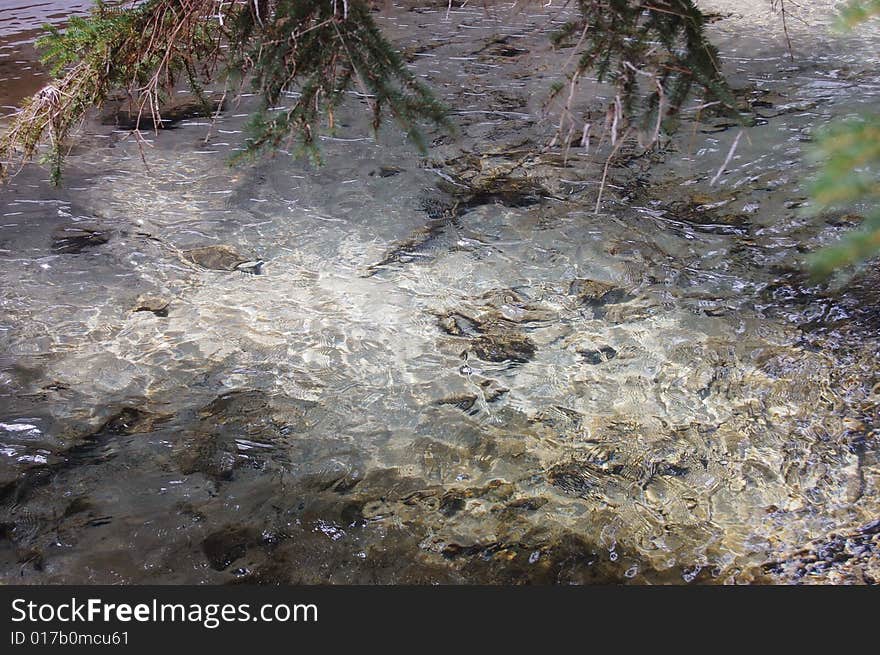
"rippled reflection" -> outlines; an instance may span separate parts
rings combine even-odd
[[[877,514],[877,280],[864,275],[842,292],[811,287],[797,269],[801,243],[831,239],[857,219],[845,216],[804,218],[804,149],[814,128],[876,99],[876,32],[849,38],[865,51],[827,32],[826,3],[810,4],[809,26],[794,24],[797,59],[789,61],[778,24],[768,20],[762,4],[713,2],[746,15],[713,26],[734,83],[764,124],[748,131],[720,184],[710,185],[737,131],[718,120],[689,121],[661,164],[635,159],[612,169],[605,214],[592,213],[602,163],[577,149],[531,161],[519,192],[455,205],[448,180],[507,165],[518,150],[548,141],[554,122],[541,105],[567,54],[548,50],[546,28],[566,20],[567,8],[489,8],[396,10],[381,20],[409,53],[414,69],[458,111],[459,137],[437,135],[428,162],[419,158],[392,127],[370,140],[355,97],[337,135],[322,142],[325,166],[318,169],[283,156],[232,170],[226,158],[240,146],[247,100],[222,114],[206,142],[207,120],[193,118],[150,138],[147,171],[127,131],[91,122],[72,156],[64,188],[52,189],[41,169],[28,168],[0,193],[0,385],[0,484],[3,490],[2,577],[17,582],[705,582],[826,575],[792,565],[791,554],[833,531],[860,536]],[[480,50],[501,33],[515,50]]]

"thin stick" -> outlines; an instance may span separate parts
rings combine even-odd
[[[793,62],[794,58],[791,40],[787,24],[787,13],[785,5],[785,0],[775,0],[773,4],[778,4],[781,13],[783,29],[787,45],[788,55]]]
[[[721,167],[711,181],[709,186],[714,186],[714,185],[722,175],[730,162],[734,154],[740,140],[745,130],[740,130],[735,138]]]
[[[618,139],[616,144],[607,158],[605,163],[595,206],[594,213],[598,215],[600,212],[601,203],[610,165],[613,158],[628,136],[631,130],[629,127],[622,137]]]

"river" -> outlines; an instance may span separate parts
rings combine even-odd
[[[40,166],[28,166],[0,190],[0,576],[4,583],[611,583],[871,582],[878,579],[880,345],[877,270],[826,286],[811,286],[799,266],[804,251],[835,239],[859,220],[854,214],[805,214],[813,134],[832,119],[875,106],[880,88],[876,25],[847,36],[831,31],[833,2],[813,2],[788,19],[794,54],[790,59],[780,20],[760,1],[714,0],[700,4],[724,17],[710,27],[733,85],[758,119],[713,185],[740,127],[691,113],[661,157],[625,159],[611,167],[599,214],[594,209],[604,158],[579,146],[525,158],[527,192],[487,199],[455,214],[442,181],[504,167],[551,140],[558,114],[543,104],[570,51],[552,51],[547,33],[571,16],[564,3],[396,5],[377,20],[407,54],[414,70],[453,108],[458,134],[429,133],[432,149],[422,158],[391,125],[372,138],[359,98],[352,97],[335,136],[321,139],[323,167],[285,155],[231,168],[227,158],[242,147],[249,97],[230,103],[215,122],[192,117],[146,138],[146,167],[131,133],[92,116],[76,142],[59,189]],[[29,44],[38,25],[84,3],[0,1],[0,104],[12,105],[44,83]],[[576,106],[585,112],[601,103],[603,88],[586,82]]]

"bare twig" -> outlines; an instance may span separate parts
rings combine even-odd
[[[605,163],[599,189],[597,196],[594,212],[596,214],[600,214],[601,203],[609,169],[613,159],[624,142],[629,135],[631,128],[628,128],[624,135],[619,139],[606,160]]]
[[[710,186],[713,186],[718,181],[725,171],[728,165],[733,157],[739,142],[744,133],[744,130],[740,130],[734,140],[730,148],[724,161],[716,174],[710,182]]]

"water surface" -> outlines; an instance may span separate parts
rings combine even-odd
[[[710,6],[739,13],[712,26],[734,86],[762,120],[746,131],[726,172],[711,186],[739,128],[708,116],[689,120],[660,160],[630,159],[612,167],[601,214],[593,211],[604,158],[579,146],[525,162],[541,192],[517,199],[493,198],[443,222],[452,199],[437,184],[477,165],[507,167],[523,149],[548,143],[559,116],[543,102],[570,53],[550,50],[547,31],[569,18],[568,9],[551,6],[395,9],[379,20],[411,58],[413,68],[454,109],[459,135],[435,134],[426,160],[392,126],[371,138],[360,100],[353,96],[336,135],[322,139],[322,168],[283,155],[233,170],[226,161],[242,145],[247,96],[211,121],[190,119],[148,137],[147,168],[130,133],[92,119],[74,149],[62,189],[49,187],[46,170],[29,166],[0,191],[0,477],[4,490],[0,574],[7,583],[129,583],[723,582],[763,579],[766,562],[785,561],[812,540],[857,529],[878,517],[876,283],[864,276],[843,289],[810,287],[798,267],[806,244],[832,240],[857,219],[842,215],[805,217],[810,135],[830,119],[877,104],[877,30],[843,38],[829,32],[830,3],[814,3],[791,28],[796,58],[790,61],[779,22],[760,3],[716,1]],[[186,252],[217,245],[263,265],[259,275],[200,268]],[[0,17],[0,37],[21,44],[43,13]],[[587,82],[575,107],[583,121],[608,91]],[[799,581],[795,572],[771,573],[776,581]]]

